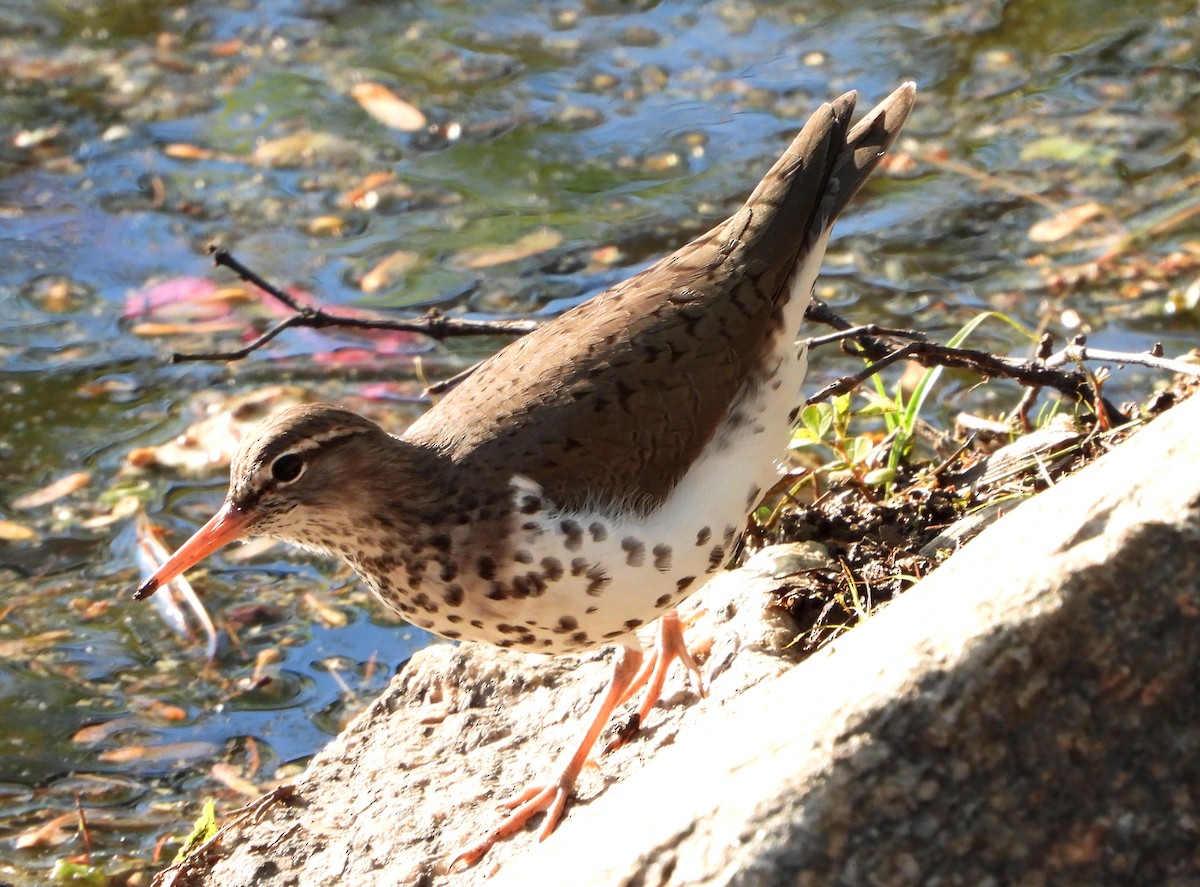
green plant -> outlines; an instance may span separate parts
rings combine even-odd
[[[873,404],[858,411],[852,411],[850,394],[836,395],[829,401],[806,406],[801,413],[801,421],[794,434],[790,445],[793,450],[821,447],[834,457],[818,468],[816,472],[832,481],[847,479],[870,487],[886,482],[889,478],[881,474],[879,469],[871,465],[878,442],[869,434],[851,434],[850,424],[853,419],[878,414],[880,408]]]
[[[215,799],[209,798],[205,802],[200,816],[195,820],[192,831],[185,837],[181,846],[174,859],[173,864],[183,861],[190,854],[216,834],[218,828],[215,813]]]

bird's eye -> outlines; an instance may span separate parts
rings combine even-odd
[[[271,474],[273,479],[281,483],[289,483],[298,479],[303,472],[305,467],[303,459],[295,453],[285,453],[276,458],[271,465]]]

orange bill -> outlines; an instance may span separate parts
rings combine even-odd
[[[251,512],[235,508],[228,500],[215,515],[205,524],[144,582],[134,593],[134,598],[140,600],[150,597],[162,586],[200,562],[219,549],[247,534],[251,517]]]

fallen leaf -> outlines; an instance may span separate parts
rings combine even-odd
[[[159,464],[157,449],[159,448],[150,446],[148,447],[138,447],[130,451],[126,456],[126,463],[135,468],[149,468]]]
[[[65,476],[38,490],[30,492],[18,497],[11,502],[11,507],[18,510],[29,510],[53,503],[79,490],[90,482],[92,476],[87,472],[79,471]]]
[[[123,314],[124,319],[141,318],[152,314],[160,319],[191,320],[217,320],[231,317],[234,306],[252,299],[251,294],[242,286],[219,286],[207,278],[191,276],[183,276],[159,282],[129,294],[126,298]]]
[[[911,153],[901,150],[887,152],[881,160],[878,167],[878,171],[893,175],[905,175],[910,174],[918,168],[917,160]]]
[[[348,221],[339,216],[329,215],[323,215],[311,219],[306,226],[307,232],[316,236],[329,236],[338,237],[343,235],[349,228]]]
[[[75,306],[71,291],[71,286],[68,281],[59,279],[52,282],[39,297],[41,308],[49,313],[60,314],[75,310]]]
[[[153,699],[147,699],[141,711],[157,719],[167,722],[183,722],[187,717],[187,711],[182,707]]]
[[[71,741],[76,744],[89,745],[101,742],[123,729],[131,729],[138,726],[138,722],[133,717],[122,717],[86,726],[80,729],[72,736]]]
[[[262,789],[244,777],[230,763],[218,762],[212,766],[211,771],[212,777],[227,787],[244,796],[250,798],[260,797],[263,793]]]
[[[351,91],[351,95],[370,116],[385,126],[407,132],[417,131],[425,127],[427,121],[425,116],[418,108],[398,97],[383,85],[371,82],[365,82],[355,85]]]
[[[1042,160],[1071,164],[1089,163],[1099,167],[1111,165],[1118,157],[1117,151],[1113,148],[1077,139],[1067,135],[1052,135],[1024,143],[1020,153],[1020,158],[1023,162]]]
[[[344,193],[339,199],[339,204],[346,206],[353,206],[361,208],[370,208],[370,205],[363,205],[368,202],[369,195],[373,194],[379,187],[391,183],[395,178],[395,173],[382,171],[368,174],[357,187]]]
[[[33,540],[37,538],[37,533],[29,527],[13,521],[5,520],[0,520],[0,541],[14,542],[29,541]]]
[[[325,627],[341,627],[348,624],[348,618],[344,612],[323,602],[310,592],[306,592],[303,597],[304,602],[313,609],[316,617]]]
[[[94,516],[82,522],[82,526],[89,529],[100,529],[111,525],[137,512],[140,507],[140,500],[134,496],[125,496],[116,502],[108,513]]]
[[[242,329],[242,325],[234,321],[210,321],[206,322],[172,323],[149,322],[136,324],[130,329],[133,334],[144,337],[156,337],[186,335],[207,335],[238,330]]]
[[[1030,240],[1040,243],[1055,242],[1073,233],[1084,224],[1104,212],[1104,208],[1096,203],[1090,202],[1065,209],[1050,218],[1039,221],[1030,228],[1028,235]]]
[[[286,611],[280,607],[266,604],[254,603],[231,608],[225,611],[226,621],[237,628],[262,625],[281,622],[286,618]]]
[[[136,390],[135,383],[125,379],[104,379],[81,384],[77,390],[80,395],[91,398],[106,397],[117,395],[127,395]]]
[[[563,240],[561,233],[549,229],[543,228],[524,235],[510,245],[477,247],[464,250],[452,257],[451,261],[461,267],[473,270],[483,269],[527,258],[558,246]]]
[[[107,615],[112,608],[114,601],[108,600],[102,600],[86,602],[80,599],[72,600],[72,609],[76,611],[82,620],[89,621],[97,619]]]
[[[1066,308],[1060,313],[1059,320],[1064,329],[1071,330],[1079,329],[1083,324],[1083,319],[1078,312],[1070,308]]]
[[[39,146],[52,141],[59,136],[64,128],[60,123],[51,126],[22,131],[12,138],[12,144],[18,148],[30,148]]]
[[[414,391],[411,385],[402,385],[392,382],[378,382],[376,383],[365,383],[359,386],[358,395],[364,399],[370,401],[410,400],[419,395],[419,390]]]
[[[282,543],[277,539],[267,536],[257,536],[248,539],[237,546],[226,550],[222,555],[225,560],[231,563],[242,563],[251,561],[263,555]]]
[[[0,659],[23,659],[28,658],[35,654],[57,646],[63,642],[71,639],[74,635],[68,630],[51,630],[31,637],[7,639],[0,642]]]
[[[354,160],[359,157],[359,150],[353,142],[331,133],[308,131],[303,131],[262,142],[254,150],[252,159],[257,163],[274,167],[294,167],[318,164],[333,164]]]
[[[283,656],[280,650],[276,647],[269,647],[261,650],[256,654],[252,679],[257,682],[263,678],[271,667],[277,665],[283,661]]]
[[[305,389],[292,386],[270,386],[227,400],[172,440],[158,446],[135,448],[126,457],[127,464],[140,468],[161,467],[203,474],[229,464],[241,440],[249,429],[271,413],[304,402],[308,397]]]
[[[67,830],[67,825],[78,822],[78,816],[74,811],[57,816],[41,825],[21,833],[15,840],[16,849],[25,849],[55,846],[66,842],[74,836],[74,829]]]
[[[401,250],[392,253],[384,258],[362,277],[359,287],[365,292],[375,292],[389,285],[398,277],[415,267],[420,258],[419,254],[411,251]]]
[[[191,832],[183,838],[181,845],[171,864],[179,864],[218,833],[215,805],[215,799],[209,798],[205,800],[201,814],[194,822]]]
[[[666,151],[653,154],[643,159],[642,168],[654,173],[661,173],[668,172],[682,165],[683,159],[676,151]]]
[[[212,151],[194,145],[183,143],[173,143],[165,146],[163,152],[166,156],[178,159],[197,160],[211,159],[214,155]]]
[[[603,266],[610,266],[615,265],[621,256],[620,248],[615,245],[607,245],[594,249],[590,255],[590,258],[593,264]]]
[[[243,46],[243,41],[238,38],[232,38],[227,40],[214,44],[208,50],[211,55],[221,58],[228,57],[236,54],[242,50]]]
[[[171,743],[153,746],[125,746],[121,748],[104,751],[97,755],[98,759],[106,763],[131,763],[141,761],[161,761],[165,760],[183,762],[210,756],[216,753],[217,749],[211,742],[191,742]]]
[[[75,884],[87,887],[109,887],[110,879],[103,867],[94,865],[86,861],[87,857],[86,853],[74,858],[64,858],[56,860],[49,874],[50,880],[56,884]],[[93,824],[89,820],[88,827]]]

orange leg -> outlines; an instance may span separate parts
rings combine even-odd
[[[643,686],[649,683],[641,704],[629,723],[605,749],[606,753],[621,747],[646,720],[659,698],[672,662],[677,658],[695,676],[698,693],[702,698],[705,694],[701,672],[685,643],[682,622],[677,611],[673,609],[661,616],[656,645],[650,657],[629,685],[620,701],[622,704],[632,697]]]
[[[451,872],[473,865],[497,842],[513,834],[522,828],[539,812],[546,811],[546,818],[538,839],[543,840],[552,833],[562,815],[563,809],[578,776],[615,708],[628,694],[628,688],[637,675],[643,656],[640,650],[621,646],[618,651],[609,685],[595,707],[588,727],[582,738],[559,771],[559,775],[549,785],[531,787],[502,805],[513,810],[497,828],[459,854],[450,865]]]

